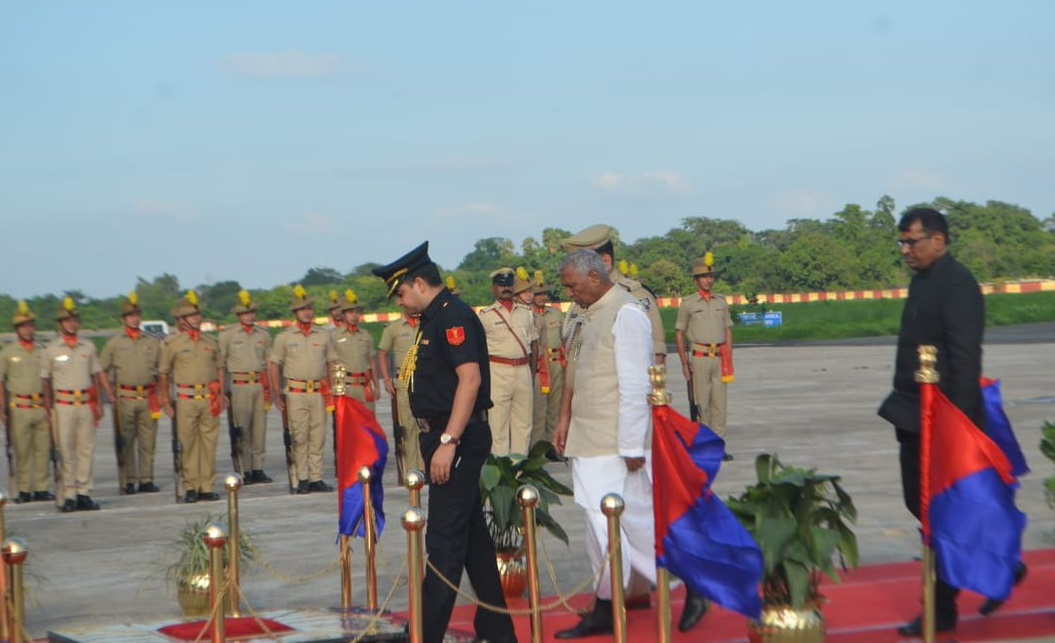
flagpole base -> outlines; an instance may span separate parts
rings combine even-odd
[[[748,620],[748,636],[750,643],[824,643],[826,629],[824,618],[820,609],[814,606],[796,610],[788,606],[764,606],[760,620]]]

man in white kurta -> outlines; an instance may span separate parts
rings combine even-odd
[[[558,639],[571,639],[612,632],[611,582],[606,564],[607,522],[599,506],[604,495],[614,492],[622,496],[626,507],[621,519],[624,586],[628,583],[631,569],[655,582],[655,561],[650,452],[651,413],[647,398],[651,390],[647,369],[654,363],[650,319],[635,298],[613,284],[600,257],[591,250],[580,250],[568,256],[561,265],[561,280],[571,298],[587,311],[577,354],[570,356],[566,386],[573,387],[569,403],[564,405],[554,436],[555,447],[572,459],[575,500],[584,510],[587,523],[587,552],[597,580],[595,607],[576,627],[556,633]]]

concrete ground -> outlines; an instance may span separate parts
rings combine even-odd
[[[860,512],[857,528],[862,564],[904,561],[919,555],[917,528],[902,504],[895,442],[891,428],[874,413],[890,386],[894,351],[892,338],[874,340],[781,346],[740,347],[736,354],[736,383],[730,387],[729,449],[737,459],[725,464],[714,487],[722,497],[737,493],[754,479],[753,458],[760,452],[776,452],[785,463],[841,475]],[[97,433],[94,497],[103,504],[102,511],[59,514],[52,503],[8,504],[5,511],[7,530],[26,539],[30,552],[27,583],[33,592],[26,615],[31,634],[38,638],[50,630],[180,617],[173,589],[165,587],[157,571],[173,558],[170,543],[185,523],[209,513],[225,513],[225,502],[178,505],[173,501],[168,419],[161,422],[156,475],[161,494],[119,496],[109,411]],[[320,608],[340,604],[336,546],[337,498],[334,493],[292,497],[287,494],[279,417],[273,410],[269,419],[268,471],[277,482],[245,488],[240,501],[243,529],[251,533],[263,556],[259,564],[243,573],[243,590],[253,609]],[[1002,379],[1007,410],[1034,473],[1024,478],[1018,500],[1030,520],[1023,545],[1028,549],[1055,547],[1055,514],[1045,501],[1042,478],[1055,474],[1052,464],[1039,453],[1040,428],[1045,420],[1055,420],[1055,326],[1049,324],[990,331],[985,356],[985,374]],[[394,465],[386,473],[386,505],[389,521],[379,544],[379,592],[393,610],[407,607],[406,582],[394,585],[406,556],[406,539],[398,520],[408,501],[407,492],[396,486]],[[579,510],[569,501],[553,513],[571,535],[571,546],[544,537],[545,554],[556,573],[556,588],[543,567],[543,594],[574,591],[589,578]],[[365,604],[364,569],[361,543],[355,542],[355,604]],[[223,430],[219,449],[217,490],[230,467],[228,438]],[[677,410],[687,412],[683,380],[674,372],[671,386]],[[565,482],[571,481],[568,466],[556,463],[551,470]],[[391,426],[387,401],[377,409],[382,426]]]

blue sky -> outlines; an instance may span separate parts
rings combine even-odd
[[[783,226],[790,217],[826,219],[848,201],[870,207],[885,193],[902,206],[940,196],[1018,203],[1042,219],[1055,212],[1055,40],[1055,3],[1047,1],[842,2],[675,3],[611,2],[494,3],[446,2],[7,2],[0,10],[0,291],[19,297],[77,288],[99,298],[126,292],[139,277],[175,273],[185,287],[231,278],[253,288],[294,280],[315,265],[347,271],[367,261],[386,262],[427,238],[440,265],[452,269],[480,237],[506,237],[518,244],[548,226],[574,230],[599,222],[613,223],[627,241],[662,234],[690,215],[737,219],[753,230]]]

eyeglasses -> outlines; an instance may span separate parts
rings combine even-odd
[[[907,248],[911,250],[919,243],[931,237],[931,235],[927,235],[917,238],[912,238],[900,239],[896,242],[899,249]]]

